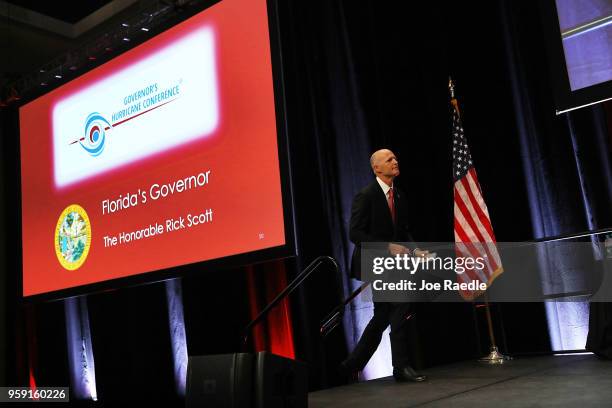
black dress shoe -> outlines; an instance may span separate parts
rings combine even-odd
[[[400,368],[393,368],[393,376],[397,382],[421,382],[426,380],[427,378],[425,375],[417,373],[412,367],[408,366]]]

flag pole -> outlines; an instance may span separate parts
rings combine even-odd
[[[489,354],[485,356],[480,358],[478,361],[482,363],[491,364],[502,364],[507,361],[512,359],[512,357],[504,355],[500,353],[496,344],[494,333],[489,301],[488,300],[488,295],[485,293],[484,305],[486,312],[487,323],[490,341],[491,345]]]
[[[478,361],[487,364],[502,364],[506,361],[513,359],[500,353],[496,344],[491,313],[490,308],[490,304],[488,300],[488,296],[485,291],[484,298],[484,306],[486,311],[486,315],[489,337],[491,345],[489,354],[479,359]],[[455,86],[451,77],[449,76],[448,88],[451,100],[451,104],[457,113],[460,118],[460,112],[457,100],[455,96]]]

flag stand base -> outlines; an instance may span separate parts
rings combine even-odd
[[[497,346],[491,346],[490,353],[486,356],[479,359],[478,361],[482,363],[491,364],[503,364],[503,363],[512,359],[512,357],[503,355],[498,350]]]

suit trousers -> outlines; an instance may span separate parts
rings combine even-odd
[[[390,337],[393,367],[398,368],[409,366],[409,335],[407,319],[413,308],[412,303],[398,303],[374,302],[374,314],[362,334],[361,338],[353,351],[348,358],[346,362],[350,369],[358,371],[362,370],[376,350],[382,338],[382,334],[389,325],[391,326]]]

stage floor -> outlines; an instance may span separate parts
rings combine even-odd
[[[341,408],[443,407],[577,407],[612,407],[612,361],[603,361],[590,354],[518,358],[498,366],[488,366],[472,361],[431,368],[423,371],[430,378],[424,383],[397,383],[390,377],[313,392],[309,394],[309,408]]]

